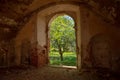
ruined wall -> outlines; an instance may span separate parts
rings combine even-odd
[[[106,22],[103,17],[99,15],[93,11],[88,8],[89,7],[83,6],[81,5],[80,9],[81,15],[81,30],[82,38],[81,36],[82,46],[81,44],[82,48],[82,68],[104,68],[109,69],[115,71],[119,71],[120,65],[119,67],[120,63],[120,58],[119,51],[120,53],[119,47],[120,41],[119,43],[120,37],[119,39],[120,34],[120,30],[115,26],[111,24]]]
[[[44,65],[48,63],[48,56],[47,51],[49,47],[48,45],[49,37],[48,33],[49,31],[49,25],[48,25],[50,20],[54,15],[62,13],[69,14],[73,13],[72,14],[76,22],[76,27],[74,28],[78,31],[76,31],[77,41],[77,47],[78,67],[80,70],[82,65],[82,68],[105,68],[116,71],[119,71],[120,60],[119,51],[120,53],[119,46],[120,42],[119,41],[120,31],[117,27],[110,23],[107,23],[102,16],[96,13],[85,5],[80,5],[80,6],[65,4],[59,4],[61,5],[55,4],[57,5],[52,6],[41,11],[35,16],[33,16],[30,20],[23,28],[18,34],[16,38],[15,39],[16,43],[15,47],[16,51],[16,63],[19,64],[23,63],[24,64],[29,64],[29,55],[31,56],[30,61],[31,62],[36,66],[40,66]],[[27,62],[26,60],[27,58]]]
[[[34,51],[35,48],[37,43],[36,40],[36,22],[37,18],[36,15],[33,15],[26,25],[24,25],[24,27],[20,30],[15,39],[15,48],[16,56],[16,60],[15,60],[17,65],[24,64],[30,64],[31,58],[32,58],[31,55],[33,55]],[[34,61],[33,59],[32,61]]]
[[[38,66],[40,67],[46,65],[48,62],[47,47],[47,38],[46,34],[47,36],[46,28],[47,26],[45,17],[38,13],[37,16],[37,37],[38,45],[37,43],[38,55]]]
[[[0,41],[0,67],[8,67],[16,65],[15,64],[15,51],[14,44],[14,40],[10,40],[8,41]]]

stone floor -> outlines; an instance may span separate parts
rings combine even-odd
[[[21,68],[23,67],[12,68],[8,70],[6,69],[1,69],[0,72],[0,80],[116,80],[114,79],[104,79],[95,75],[95,74],[88,72],[78,72],[78,70],[74,68],[67,68],[51,67],[47,67],[49,66],[42,68],[38,68],[28,67],[30,68],[26,67],[28,68],[25,67]]]

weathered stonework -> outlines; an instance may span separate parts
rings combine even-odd
[[[31,58],[30,60],[31,62],[30,61],[31,65],[38,67],[42,67],[47,64],[48,64],[48,59],[46,51],[46,48],[39,45],[35,47],[32,47],[31,52],[31,56],[30,54]]]
[[[104,35],[104,34],[102,35],[97,35],[92,38],[91,39],[89,43],[88,48],[89,57],[91,61],[91,64],[93,68],[101,67],[106,68],[110,68],[111,67],[110,63],[111,55],[110,57],[111,53],[111,49],[112,51],[111,44],[111,40],[110,42],[111,39],[107,38],[109,37]]]
[[[31,53],[31,42],[28,40],[24,40],[21,45],[21,64],[31,65],[30,64],[30,59],[31,55],[30,57]]]
[[[7,41],[9,42],[5,41],[7,42],[1,41],[0,44],[0,67],[8,67],[16,65],[15,64],[15,54],[14,41],[10,40],[12,41]]]

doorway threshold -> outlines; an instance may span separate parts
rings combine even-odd
[[[72,66],[60,65],[48,65],[51,67],[60,68],[64,68],[73,69],[77,69],[77,67],[76,66]]]

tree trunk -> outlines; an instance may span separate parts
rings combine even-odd
[[[59,52],[61,61],[63,61],[63,53],[60,46],[59,47]]]
[[[60,56],[62,62],[63,60],[63,53],[61,51]]]

